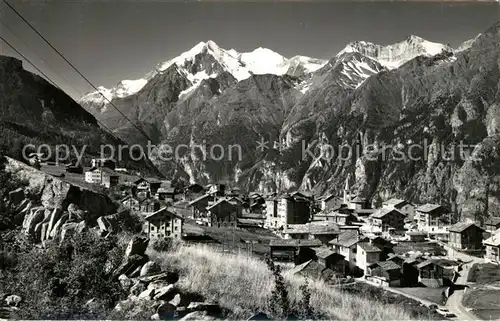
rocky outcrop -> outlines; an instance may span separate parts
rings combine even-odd
[[[216,318],[219,319],[228,313],[217,304],[212,302],[206,302],[202,296],[182,291],[178,282],[180,277],[178,273],[173,271],[162,271],[161,266],[157,263],[153,261],[148,261],[145,252],[148,243],[147,239],[135,236],[130,241],[124,255],[122,265],[112,273],[123,273],[117,277],[123,289],[129,293],[128,297],[115,306],[114,311],[130,316],[135,316],[136,314],[145,311],[137,311],[138,307],[144,308],[151,312],[151,319],[156,320],[163,320],[180,319],[194,313],[192,316],[198,315],[202,315],[212,319]],[[136,275],[132,270],[136,271],[138,268],[141,272]]]

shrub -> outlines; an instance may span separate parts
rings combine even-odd
[[[275,281],[275,286],[270,295],[268,304],[272,314],[277,318],[282,318],[287,316],[290,312],[290,300],[288,296],[288,291],[279,265],[275,265],[272,259],[268,256],[266,256],[266,263],[269,269],[272,273]]]
[[[5,277],[3,287],[5,293],[20,295],[23,299],[23,305],[16,317],[26,319],[40,319],[81,318],[90,319],[105,316],[118,300],[124,295],[118,281],[111,278],[106,272],[105,265],[111,263],[115,268],[121,260],[123,249],[117,247],[116,238],[103,239],[92,233],[85,233],[65,242],[60,246],[54,242],[47,245],[46,249],[33,248],[25,253],[18,253],[17,264],[2,271]],[[92,299],[92,305],[86,304]]]
[[[165,252],[170,251],[173,247],[173,240],[170,238],[164,238],[160,239],[155,239],[157,240],[153,241],[152,246],[153,250],[160,252]]]

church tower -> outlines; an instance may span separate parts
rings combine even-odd
[[[350,188],[349,183],[350,175],[349,173],[346,179],[345,185],[343,193],[343,203],[347,205],[349,204],[351,199],[350,192]]]

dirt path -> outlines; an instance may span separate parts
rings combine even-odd
[[[446,308],[451,312],[452,312],[456,315],[455,320],[481,320],[471,312],[470,312],[462,305],[464,295],[467,290],[466,287],[462,289],[456,289],[453,293],[448,299],[446,304]],[[482,262],[482,259],[472,257],[472,261],[469,263],[463,265],[462,268],[463,268],[457,280],[456,285],[462,285],[467,286],[470,282],[467,282],[467,277],[470,269],[474,263],[478,263]]]

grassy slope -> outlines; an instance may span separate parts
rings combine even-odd
[[[160,262],[164,269],[180,269],[182,276],[179,284],[183,290],[202,294],[209,300],[215,301],[234,312],[233,318],[248,318],[253,312],[267,311],[267,298],[274,286],[274,281],[264,262],[255,258],[241,255],[226,254],[214,251],[211,247],[204,245],[197,245],[193,246],[182,246],[173,252],[165,253],[160,253],[152,251],[148,254],[156,261]],[[318,281],[308,283],[312,293],[311,303],[314,308],[326,314],[330,319],[343,320],[407,320],[411,319],[408,313],[400,306],[375,304],[372,300],[361,296],[347,294]],[[303,283],[302,279],[285,275],[291,289],[289,291],[293,304],[300,299],[299,286]]]

